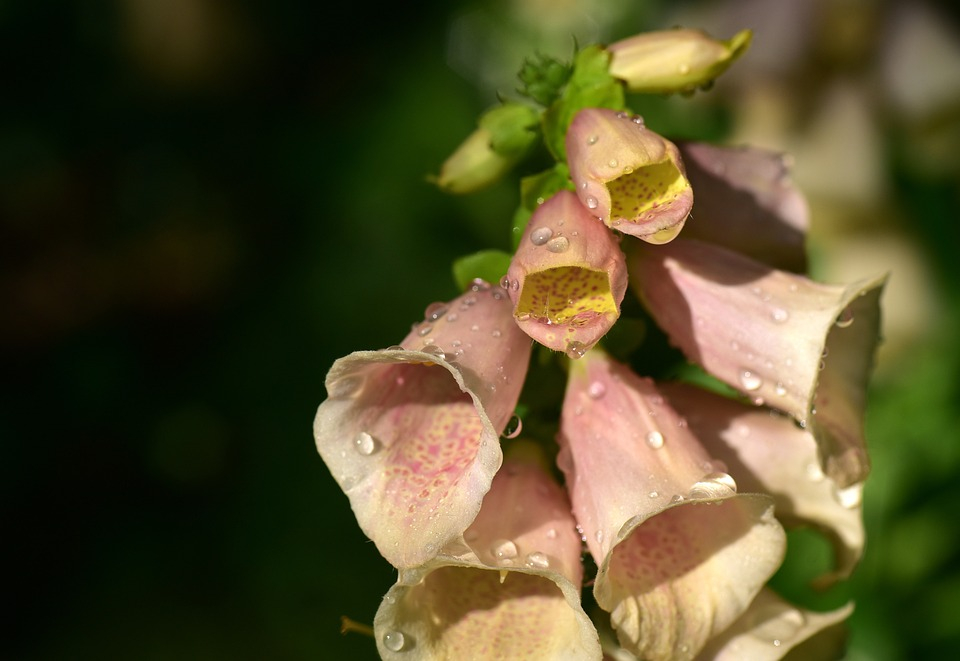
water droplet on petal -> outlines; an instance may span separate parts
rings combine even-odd
[[[445,360],[446,356],[445,352],[438,346],[434,344],[430,344],[422,347],[421,351],[439,360]]]
[[[555,253],[561,253],[567,251],[570,244],[568,239],[562,235],[551,240],[546,245],[548,251]]]
[[[380,444],[373,436],[366,432],[361,432],[354,441],[355,449],[362,455],[367,456],[371,455],[379,449]]]
[[[735,480],[729,474],[721,472],[713,472],[706,475],[693,485],[688,494],[688,498],[699,499],[703,499],[718,498],[730,496],[736,493],[737,487]]]
[[[840,328],[846,328],[852,325],[854,321],[854,316],[853,312],[850,308],[846,308],[839,316],[836,321],[835,325]]]
[[[653,490],[648,493],[648,497],[652,499],[655,499],[659,497],[659,495],[658,491],[654,490]]]
[[[650,448],[654,449],[658,449],[663,447],[664,443],[664,437],[662,433],[658,431],[652,431],[647,434],[646,439],[647,444]]]
[[[515,414],[511,418],[508,423],[503,432],[502,437],[508,439],[513,439],[520,435],[522,428],[522,422],[521,417]]]
[[[607,165],[611,168],[615,168],[619,165],[619,161],[616,159],[610,159]]]
[[[775,391],[776,395],[781,396],[786,395],[787,391],[785,386],[781,382],[777,382],[775,387]]]
[[[818,462],[811,462],[806,466],[805,471],[808,479],[813,482],[819,482],[826,478]]]
[[[546,537],[549,539],[556,539],[558,535],[558,531],[554,528],[550,528],[546,533]]]
[[[436,302],[429,305],[425,310],[425,319],[431,322],[436,321],[446,313],[448,308],[447,304],[440,302]]]
[[[644,126],[644,121],[642,117],[638,115],[635,115],[632,119],[633,122],[641,127]]]
[[[599,399],[603,397],[606,393],[606,387],[604,383],[600,381],[594,381],[589,385],[588,390],[588,395],[593,399]]]
[[[771,316],[773,320],[777,323],[783,323],[787,321],[789,317],[788,311],[782,308],[773,308],[771,311]]]
[[[481,278],[475,278],[472,282],[470,287],[471,291],[476,292],[485,292],[491,290],[491,285],[486,281]]]
[[[509,278],[506,274],[500,279],[499,283],[500,287],[504,289],[508,289],[510,286],[510,280]]]
[[[583,357],[587,350],[587,347],[581,341],[571,341],[566,345],[565,354],[572,359],[578,359]]]
[[[494,541],[491,552],[495,559],[504,564],[508,564],[516,557],[518,552],[515,543],[510,540],[503,539]]]
[[[590,135],[587,140],[587,144],[591,146],[597,143],[599,138],[597,135]]]
[[[743,388],[747,391],[754,391],[760,388],[762,384],[762,380],[758,375],[751,371],[743,368],[740,372],[740,382]]]
[[[862,483],[858,483],[846,488],[837,490],[835,494],[838,502],[844,507],[848,509],[852,509],[860,505],[862,501],[862,491],[863,487]]]
[[[421,338],[427,335],[433,330],[433,326],[426,322],[418,331],[418,334]]]
[[[670,502],[673,504],[681,503],[685,500],[683,495],[679,494],[674,494],[671,498]]]
[[[683,63],[678,66],[678,73],[681,75],[685,75],[689,73],[690,72],[690,68],[688,64],[684,63]]]
[[[540,569],[548,569],[550,564],[548,556],[542,552],[536,551],[527,555],[526,558],[525,564],[529,567]]]
[[[530,242],[538,246],[546,244],[550,240],[553,235],[552,229],[548,227],[541,227],[532,231],[530,235]]]
[[[382,638],[383,645],[389,650],[395,652],[401,651],[404,647],[406,642],[404,634],[398,631],[388,631]]]
[[[596,197],[592,196],[587,196],[586,201],[586,206],[592,210],[598,208],[598,201]]]

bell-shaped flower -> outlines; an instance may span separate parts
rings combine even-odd
[[[819,612],[797,608],[768,589],[764,589],[757,596],[749,608],[735,623],[709,642],[699,658],[705,661],[739,661],[746,659],[753,661],[777,661],[793,651],[791,658],[806,659],[837,659],[843,656],[846,639],[846,633],[842,624],[853,611],[853,604],[849,603],[833,611]]]
[[[572,192],[562,189],[536,209],[527,226],[503,282],[514,305],[514,316],[521,328],[536,341],[552,349],[566,352],[571,358],[578,358],[601,338],[618,319],[628,280],[625,257],[614,234],[590,215]]]
[[[862,485],[858,483],[843,490],[821,470],[816,441],[809,431],[800,428],[789,418],[683,383],[662,383],[660,389],[670,404],[687,422],[690,429],[713,457],[723,462],[743,491],[769,493],[774,499],[778,519],[788,527],[814,526],[827,534],[835,548],[835,570],[817,580],[817,585],[826,586],[849,576],[862,556],[865,538],[860,498]]]
[[[683,142],[678,144],[689,180],[697,194],[693,210],[684,230],[684,238],[693,238],[729,248],[775,268],[801,273],[806,271],[807,263],[804,240],[809,224],[809,209],[804,197],[789,177],[788,158],[780,153],[749,147],[722,147],[705,143]]]
[[[707,641],[737,620],[784,559],[785,533],[773,514],[773,500],[766,495],[738,493],[734,479],[712,458],[659,393],[654,384],[595,349],[571,364],[561,420],[559,466],[566,476],[575,516],[599,569],[593,592],[598,604],[609,613],[621,645],[640,658],[652,660],[693,659]]]
[[[708,84],[726,70],[749,46],[752,34],[749,30],[743,30],[727,41],[715,40],[702,30],[688,29],[674,29],[644,33],[613,43],[605,49],[611,54],[610,74],[625,82],[629,91],[645,93],[669,93],[690,91]]]
[[[727,249],[692,240],[678,240],[666,246],[650,247],[635,241],[628,252],[630,280],[657,322],[688,359],[750,398],[756,405],[764,404],[792,415],[803,427],[809,426],[817,440],[825,472],[842,489],[863,481],[870,470],[862,431],[867,382],[879,336],[879,301],[885,277],[868,278],[846,286],[825,285],[792,273],[776,270]]]
[[[565,140],[568,167],[579,198],[592,214],[598,217],[608,226],[651,243],[664,243],[673,239],[680,231],[693,205],[693,191],[687,178],[678,148],[671,142],[645,127],[640,117],[602,108],[584,108],[574,116]]]
[[[400,345],[377,351],[358,351],[336,361],[325,378],[328,397],[318,408],[313,429],[319,453],[349,500],[360,526],[385,558],[398,568],[420,566],[452,540],[457,539],[472,522],[503,458],[498,438],[512,416],[526,375],[531,347],[530,339],[514,324],[509,299],[501,289],[478,280],[463,295],[447,304],[436,303],[427,308],[425,321],[415,325]]]
[[[579,603],[582,578],[581,545],[565,491],[548,474],[541,454],[525,441],[514,441],[475,520],[464,536],[464,543],[452,545],[422,567],[401,571],[399,579],[384,598],[373,622],[378,646],[382,659],[424,660],[445,659],[531,659],[563,659],[573,661],[599,661],[601,654],[597,632]]]
[[[479,120],[478,127],[444,162],[434,183],[447,192],[457,194],[466,194],[480,190],[494,183],[513,167],[527,154],[538,138],[539,114],[532,108],[518,103],[506,103],[484,113]]]

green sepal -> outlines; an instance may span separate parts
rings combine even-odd
[[[522,85],[518,92],[544,106],[549,106],[558,96],[572,74],[572,66],[556,59],[542,54],[537,54],[536,59],[530,58],[526,59],[518,75]]]
[[[480,278],[494,285],[498,285],[500,280],[507,272],[512,256],[504,251],[490,249],[481,251],[458,258],[454,261],[452,268],[454,279],[460,291],[465,291],[475,278]]]
[[[565,137],[571,121],[578,111],[585,107],[608,108],[619,111],[626,110],[623,84],[609,73],[610,54],[597,44],[579,51],[575,56],[572,74],[561,94],[544,113],[542,118],[544,141],[553,156],[559,161],[566,161],[565,143]]]
[[[573,190],[573,185],[570,179],[568,166],[563,162],[558,162],[552,168],[539,173],[522,178],[520,183],[521,195],[520,205],[514,214],[512,228],[512,245],[515,250],[518,245],[521,237],[535,209],[559,190],[566,189]]]
[[[516,103],[509,102],[488,111],[480,117],[478,125],[490,133],[490,147],[497,153],[505,157],[518,158],[523,156],[539,137],[539,125],[540,113],[532,107]]]

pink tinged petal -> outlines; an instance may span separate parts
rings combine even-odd
[[[566,476],[575,515],[590,551],[600,566],[593,592],[599,605],[610,612],[622,646],[644,659],[691,659],[708,639],[736,620],[782,561],[785,545],[785,533],[773,515],[773,500],[759,494],[736,494],[737,485],[720,462],[713,460],[651,382],[595,350],[571,366],[562,414],[558,463]]]
[[[788,526],[814,525],[827,533],[835,546],[836,570],[818,579],[818,585],[824,587],[849,576],[861,558],[865,539],[858,483],[845,492],[821,471],[816,441],[811,433],[798,427],[789,419],[686,384],[661,384],[661,390],[673,408],[685,418],[691,430],[715,458],[725,463],[742,491],[767,493],[774,497],[777,517]]]
[[[548,659],[597,660],[602,657],[597,632],[579,604],[582,576],[581,547],[565,492],[533,457],[510,454],[499,471],[473,525],[465,532],[466,546],[453,545],[422,567],[401,571],[399,581],[385,596],[374,621],[378,647],[383,659]]]
[[[514,315],[520,327],[535,340],[552,349],[566,352],[571,358],[578,358],[601,338],[618,319],[628,280],[625,258],[613,233],[591,216],[572,192],[563,190],[551,197],[534,212],[511,262],[504,284],[514,305]]]
[[[842,489],[863,481],[870,469],[862,431],[866,388],[879,336],[879,300],[886,277],[866,279],[847,286],[824,285],[791,273],[776,270],[725,249],[692,240],[681,240],[653,249],[636,242],[628,259],[631,281],[656,320],[688,359],[743,393],[756,404],[764,404],[791,414],[804,428],[809,425],[819,445],[824,470]]]
[[[793,650],[795,658],[810,659],[828,659],[841,658],[844,652],[846,633],[842,624],[853,611],[853,604],[849,603],[835,610],[827,612],[818,612],[797,608],[768,589],[764,589],[758,595],[747,611],[734,624],[711,641],[698,658],[703,661],[740,661],[747,658],[753,661],[775,661],[783,658]]]
[[[805,235],[809,226],[809,210],[805,198],[790,180],[786,155],[754,148],[731,148],[692,142],[678,144],[696,199],[692,214],[685,227],[684,238],[694,238],[735,250],[773,267],[795,272],[806,272]]]
[[[532,343],[513,323],[508,297],[499,289],[477,282],[468,292],[448,304],[434,304],[427,309],[427,319],[416,325],[400,346],[378,351],[359,351],[336,361],[325,379],[329,397],[319,407],[313,428],[318,451],[350,501],[360,527],[374,541],[382,555],[397,567],[412,567],[426,562],[451,540],[459,537],[476,516],[482,499],[503,459],[498,438],[513,413],[526,373]]]
[[[577,195],[590,212],[611,227],[654,244],[669,242],[680,232],[693,204],[693,195],[677,146],[645,127],[641,118],[607,109],[587,108],[576,113],[566,137],[567,162]]]

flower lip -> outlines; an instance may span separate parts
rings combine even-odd
[[[644,126],[642,118],[601,108],[584,108],[574,118],[566,137],[567,161],[576,192],[582,203],[608,226],[655,244],[670,242],[680,231],[693,205],[693,191],[688,180],[678,148],[672,143]]]
[[[327,376],[328,399],[319,406],[314,426],[317,449],[350,501],[360,526],[392,564],[400,568],[422,565],[472,522],[502,458],[498,437],[515,409],[530,355],[530,341],[512,322],[509,301],[501,290],[486,285],[447,304],[431,307],[424,322],[416,324],[401,346],[378,351],[359,351],[336,361]]]
[[[613,233],[591,216],[572,192],[563,189],[551,197],[534,212],[512,260],[504,282],[514,306],[514,316],[519,326],[534,339],[552,349],[565,352],[575,359],[595,344],[619,318],[620,307],[627,285],[625,258]]]

